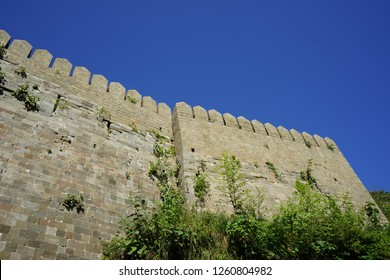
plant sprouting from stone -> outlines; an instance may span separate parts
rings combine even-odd
[[[12,95],[18,100],[24,102],[26,110],[29,111],[39,111],[39,104],[38,106],[39,97],[32,95],[30,95],[28,91],[29,87],[27,84],[22,84],[24,85],[20,85],[18,89],[13,92]]]
[[[136,124],[134,123],[136,122],[131,122],[129,125],[134,132],[138,133],[139,132]]]
[[[6,49],[4,44],[0,44],[0,59],[2,59],[6,56],[7,50],[8,49]]]
[[[234,156],[223,153],[219,161],[219,165],[217,168],[218,172],[221,177],[221,181],[218,187],[223,193],[228,194],[229,200],[233,207],[234,213],[239,213],[244,211],[244,202],[248,194],[248,190],[244,189],[245,185],[245,179],[244,174],[241,173],[241,162]]]
[[[137,99],[134,97],[129,96],[126,98],[130,103],[134,104],[137,104]]]
[[[174,151],[170,145],[165,141],[161,139],[157,139],[153,148],[153,153],[157,159],[155,162],[150,162],[149,172],[148,173],[151,179],[157,180],[157,186],[160,192],[160,197],[164,203],[168,199],[172,199],[172,193],[176,193],[178,190],[176,184],[176,169],[172,167],[172,156],[174,155]]]
[[[266,164],[267,168],[274,174],[275,178],[278,182],[281,182],[282,180],[282,175],[274,165],[272,162],[267,161]]]
[[[1,44],[0,45],[0,59],[3,59],[5,57],[7,50],[5,47],[5,45]],[[2,72],[2,68],[0,66],[0,85],[4,85],[5,83],[5,73]]]
[[[28,93],[29,86],[26,84],[22,84],[21,86],[20,84],[18,89],[14,91],[12,95],[18,100],[21,101],[25,101],[27,97]]]
[[[23,78],[27,78],[27,71],[25,67],[21,66],[22,67],[18,67],[20,68],[14,72],[16,73],[22,77]]]
[[[317,187],[317,182],[315,178],[312,174],[312,160],[311,158],[308,162],[307,166],[305,170],[300,172],[300,179],[303,181],[307,182],[310,186],[315,187]]]
[[[381,227],[381,221],[379,213],[379,210],[374,203],[370,202],[367,202],[365,205],[365,211],[368,218],[371,223],[376,227]]]
[[[99,121],[110,121],[112,116],[110,112],[104,107],[100,107],[100,108],[97,115]]]
[[[77,213],[83,213],[84,211],[84,204],[83,202],[84,200],[82,195],[67,194],[63,200],[61,201],[60,205],[64,206],[68,211],[73,211],[71,210],[76,209]]]
[[[210,188],[210,184],[207,178],[206,167],[206,163],[202,160],[196,174],[195,173],[194,186],[194,194],[196,198],[196,205],[203,208],[205,205],[206,198],[208,197]]]
[[[327,148],[331,151],[333,152],[334,150],[334,145],[332,144],[328,144],[327,142]]]

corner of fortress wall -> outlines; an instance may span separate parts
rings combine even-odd
[[[294,191],[293,185],[301,170],[306,169],[309,159],[313,162],[313,174],[317,179],[319,188],[323,193],[349,194],[358,206],[372,199],[333,141],[329,138],[274,126],[270,124],[205,109],[199,106],[192,107],[183,102],[177,103],[173,111],[164,103],[158,103],[151,97],[143,96],[135,90],[127,89],[119,82],[110,82],[102,74],[93,74],[84,66],[74,66],[65,58],[54,58],[48,50],[34,49],[27,41],[13,40],[7,32],[0,30],[0,43],[7,48],[7,56],[0,61],[1,71],[6,73],[6,85],[0,85],[0,174],[0,229],[0,259],[100,259],[102,252],[102,242],[111,240],[118,231],[119,217],[129,214],[129,195],[139,195],[139,187],[149,203],[158,199],[158,189],[148,175],[150,163],[155,160],[153,152],[155,141],[154,131],[171,139],[176,149],[176,160],[181,166],[179,177],[190,201],[194,201],[193,180],[201,161],[205,162],[211,183],[210,198],[206,205],[210,210],[232,210],[218,202],[227,199],[218,190],[218,174],[215,168],[223,151],[237,156],[242,163],[248,189],[253,190],[259,188],[264,196],[266,211],[286,200]],[[29,83],[31,92],[40,98],[40,112],[29,112],[11,95],[22,83]],[[86,213],[81,214],[59,208],[65,194],[83,194]],[[273,163],[281,175],[281,181],[267,168],[267,162]],[[27,77],[23,78],[17,72],[22,67],[26,67]],[[38,90],[31,89],[34,84]]]

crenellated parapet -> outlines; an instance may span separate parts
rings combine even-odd
[[[133,108],[144,110],[147,113],[155,114],[161,119],[170,123],[171,117],[171,109],[164,103],[157,103],[151,96],[143,96],[135,90],[131,89],[126,89],[120,82],[109,82],[107,78],[100,74],[93,74],[86,68],[82,66],[73,66],[71,62],[64,58],[54,58],[52,54],[48,51],[43,49],[34,49],[27,41],[18,39],[11,41],[11,37],[5,30],[0,30],[0,43],[7,46],[7,55],[6,60],[18,64],[22,64],[33,65],[50,71],[55,81],[56,75],[66,82],[76,84],[78,88],[83,88],[90,92],[93,92],[103,97],[101,101],[102,106],[108,106],[111,102],[114,108],[118,106],[123,107],[121,111],[126,110],[132,111]],[[317,135],[312,136],[306,132],[301,133],[293,129],[289,130],[281,126],[276,127],[269,123],[264,124],[259,121],[255,120],[250,121],[243,116],[235,117],[228,113],[223,114],[213,109],[207,110],[199,106],[192,107],[183,102],[176,103],[175,110],[176,114],[200,121],[238,129],[245,131],[266,135],[270,137],[279,138],[286,141],[291,141],[304,144],[311,147],[338,149],[333,140],[327,137],[323,138]],[[135,123],[141,125],[141,123],[148,119],[143,113]],[[157,127],[159,128],[163,126],[161,122]],[[98,100],[95,95],[93,99]]]
[[[257,120],[250,121],[243,116],[235,117],[229,113],[222,114],[214,109],[207,110],[199,106],[192,107],[184,102],[176,103],[174,114],[184,117],[193,119],[202,122],[207,122],[235,129],[240,130],[266,135],[270,137],[281,139],[287,141],[291,141],[304,144],[309,147],[317,147],[335,150],[337,147],[334,141],[328,137],[324,138],[318,135],[311,135],[306,132],[301,133],[293,129],[288,130],[282,126],[276,127],[269,123],[264,124]]]
[[[171,136],[171,109],[164,103],[157,103],[151,96],[143,96],[133,89],[126,89],[121,83],[109,81],[104,75],[98,74],[92,74],[85,66],[74,66],[68,59],[62,58],[54,58],[52,54],[47,50],[41,49],[33,49],[32,45],[26,41],[17,39],[11,40],[11,36],[5,30],[0,30],[0,44],[5,45],[7,49],[7,54],[4,59],[14,64],[18,64],[28,68],[28,70],[37,71],[47,76],[48,80],[60,85],[67,90],[74,88],[73,93],[78,94],[101,107],[107,107],[111,112],[113,121],[121,122],[125,124],[134,124],[140,128],[144,127],[144,130],[155,130],[168,136]]]

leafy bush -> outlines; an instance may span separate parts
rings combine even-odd
[[[317,183],[315,178],[312,174],[312,160],[309,160],[308,163],[306,170],[300,172],[300,180],[307,182],[309,185],[313,186],[317,186]]]
[[[183,196],[172,175],[169,149],[158,147],[163,144],[157,140],[155,148],[156,162],[152,163],[148,174],[157,181],[161,200],[151,207],[141,196],[133,197],[133,213],[121,221],[122,232],[104,247],[103,254],[105,259],[335,259],[390,259],[390,227],[378,223],[377,216],[378,212],[374,204],[367,204],[365,209],[357,211],[347,197],[343,198],[321,194],[316,187],[316,181],[311,172],[311,163],[309,162],[307,169],[301,172],[301,181],[296,181],[294,194],[269,221],[261,218],[257,210],[261,202],[254,202],[243,188],[245,182],[240,171],[241,163],[232,156],[225,155],[221,156],[219,171],[224,183],[225,192],[229,197],[235,211],[230,215],[205,211],[199,212],[188,207]]]
[[[27,98],[28,94],[28,90],[29,86],[26,84],[21,84],[23,85],[19,85],[19,89],[15,90],[12,95],[18,100],[21,101],[25,101]]]
[[[196,205],[202,207],[202,209],[205,205],[205,202],[210,190],[210,184],[207,179],[207,175],[205,171],[205,162],[201,160],[201,163],[196,174],[195,173],[194,192],[196,199]]]
[[[269,224],[267,221],[256,218],[255,216],[248,213],[241,213],[243,214],[234,215],[227,224],[226,231],[229,242],[229,250],[235,259],[268,259],[270,254],[268,246],[267,235]]]
[[[234,213],[238,213],[243,211],[245,199],[248,193],[244,188],[245,185],[244,174],[241,173],[241,162],[232,155],[229,155],[224,152],[219,160],[220,164],[217,168],[219,173],[221,177],[221,181],[219,186],[219,189],[229,197],[229,202],[233,205]]]
[[[39,97],[31,95],[27,95],[27,97],[24,103],[25,103],[25,107],[27,110],[28,111],[39,111],[39,107],[38,102],[40,100]]]
[[[139,196],[133,197],[133,206],[134,210],[132,214],[122,220],[121,227],[123,234],[116,237],[104,248],[104,257],[110,259],[188,259],[193,235],[191,228],[188,225],[188,211],[185,207],[185,200],[181,192],[176,183],[174,176],[175,172],[171,164],[172,149],[166,147],[164,142],[161,139],[155,142],[154,153],[157,159],[155,162],[151,162],[149,170],[149,176],[156,181],[160,194],[160,200],[156,205],[154,210],[148,208],[146,201]]]
[[[390,192],[386,192],[382,190],[378,191],[374,191],[370,192],[371,195],[381,210],[388,220],[389,222],[390,220]]]

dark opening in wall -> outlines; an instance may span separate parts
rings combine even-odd
[[[194,154],[195,150],[194,148],[193,148],[191,148],[191,152],[193,152]]]

